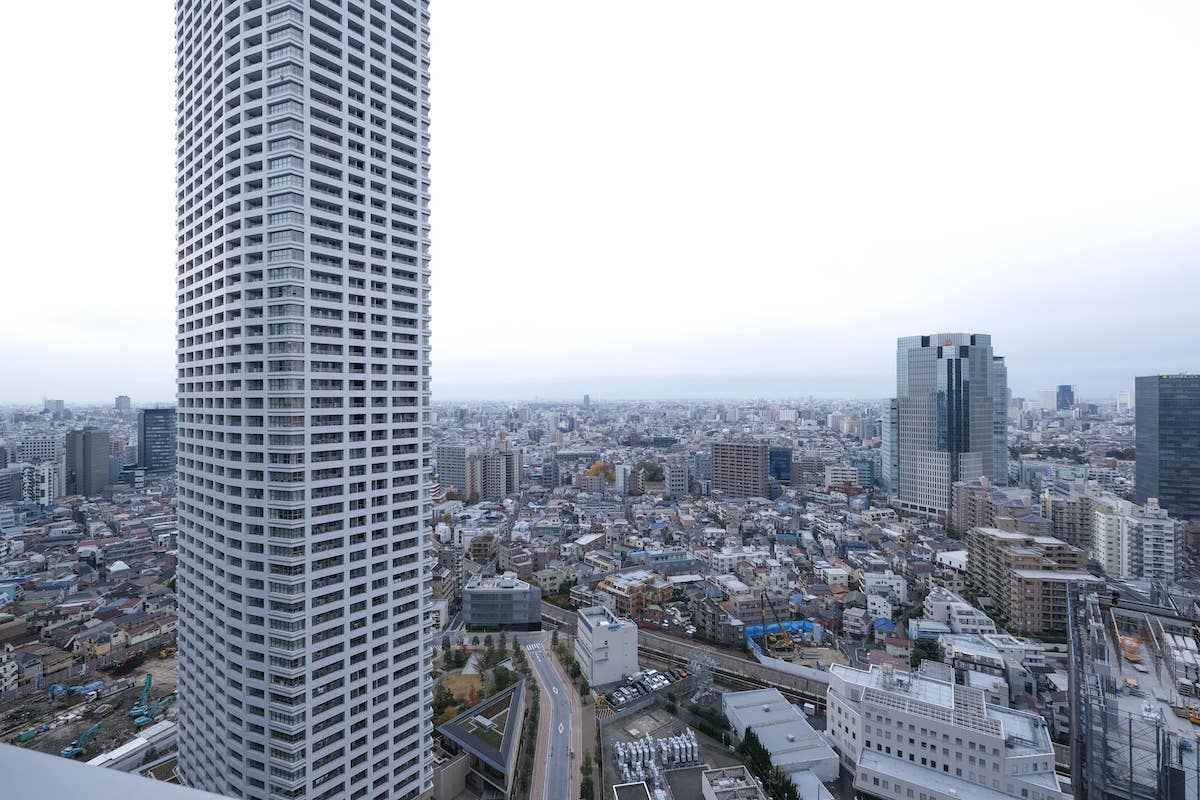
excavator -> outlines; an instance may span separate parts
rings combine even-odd
[[[763,639],[764,645],[776,650],[786,650],[790,652],[793,648],[794,644],[791,636],[784,628],[768,594],[765,590],[760,593],[760,612],[762,620]],[[767,633],[766,612],[767,608],[770,609],[772,617],[779,628],[778,632]]]
[[[136,718],[144,715],[147,711],[149,707],[148,703],[152,684],[152,675],[147,672],[141,694],[138,700],[127,714],[132,718]]]
[[[140,728],[144,727],[154,721],[160,711],[175,702],[176,696],[173,692],[172,694],[168,695],[146,711],[144,715],[135,719],[135,723],[136,727]]]
[[[97,723],[81,734],[73,745],[63,748],[60,753],[61,756],[67,758],[73,758],[83,752],[87,739],[102,728],[102,723]]]

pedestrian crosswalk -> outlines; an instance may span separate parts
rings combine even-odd
[[[525,651],[530,652],[541,651],[543,648],[541,642],[536,642],[532,643],[526,644],[522,647]]]

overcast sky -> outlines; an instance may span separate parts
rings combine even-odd
[[[1084,397],[1112,397],[1138,374],[1200,369],[1200,103],[1200,3],[1045,3],[547,2],[433,0],[433,366],[435,399],[694,397],[883,396],[893,393],[896,336],[959,330],[991,333],[1017,395],[1072,382]],[[12,3],[0,36],[6,123],[2,133],[4,265],[0,287],[0,400],[104,400],[125,392],[141,403],[173,398],[174,155],[172,3]]]

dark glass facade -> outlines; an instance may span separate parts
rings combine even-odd
[[[768,456],[768,473],[771,478],[786,484],[790,484],[792,477],[792,449],[783,447],[771,447]]]
[[[1136,501],[1143,506],[1149,498],[1157,498],[1160,506],[1176,518],[1200,520],[1200,375],[1155,375],[1136,378],[1135,416],[1136,430]]]
[[[165,470],[174,469],[176,464],[176,423],[177,413],[175,408],[162,408],[160,409],[143,409],[139,411],[138,428],[138,453],[139,465],[148,470]]]

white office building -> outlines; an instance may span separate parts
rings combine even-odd
[[[186,784],[220,794],[267,800],[405,800],[431,788],[427,615],[431,606],[427,539],[429,450],[428,91],[428,13],[426,0],[357,3],[278,0],[242,3],[176,0],[176,46],[179,713],[179,766]]]
[[[983,689],[956,684],[950,665],[925,660],[916,674],[872,666],[869,671],[833,664],[827,696],[828,728],[844,764],[855,772],[854,788],[865,796],[903,800],[1008,800],[1068,800],[1070,794],[1061,787],[1054,769],[1055,755],[1045,722],[1040,716],[986,703]]]
[[[576,622],[575,657],[585,678],[594,686],[601,686],[617,682],[638,671],[637,656],[637,627],[631,620],[619,618],[608,607],[596,606],[579,609]]]

